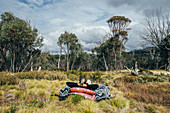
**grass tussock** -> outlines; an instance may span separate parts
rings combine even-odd
[[[144,112],[167,113],[169,110],[169,102],[170,98],[169,85],[169,74],[150,72],[149,70],[141,72],[139,76],[131,76],[126,70],[122,70],[115,72],[97,72],[99,71],[89,72],[77,71],[73,70],[73,71],[64,72],[60,71],[51,71],[29,72],[17,73],[11,74],[3,72],[4,73],[0,73],[0,112],[5,113],[10,112],[14,113],[15,112],[19,113],[28,112],[47,112],[68,113],[70,112],[77,113],[81,112],[86,113],[111,112],[119,113],[120,112],[134,113],[137,112]],[[84,76],[92,81],[92,83],[102,84],[109,85],[110,92],[114,97],[104,100],[98,102],[89,100],[79,95],[70,95],[66,99],[61,101],[57,95],[59,94],[59,90],[66,86],[66,81],[78,81],[80,76]]]

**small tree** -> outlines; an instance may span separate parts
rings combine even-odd
[[[64,51],[66,55],[66,60],[67,68],[67,72],[69,70],[70,64],[71,53],[73,53],[73,51],[77,48],[75,47],[79,45],[78,40],[76,35],[72,33],[69,33],[65,31],[65,33],[60,35],[60,36],[57,43],[59,45],[60,49]],[[61,55],[61,52],[60,53]]]

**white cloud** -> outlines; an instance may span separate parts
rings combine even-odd
[[[44,40],[44,44],[43,51],[59,51],[57,44],[57,40],[61,33],[65,31],[71,32],[76,34],[80,42],[86,50],[90,49],[95,47],[95,42],[109,31],[109,29],[106,20],[115,15],[125,16],[129,18],[133,21],[129,26],[133,29],[129,34],[129,40],[126,46],[128,51],[134,49],[140,48],[141,42],[139,35],[139,33],[142,29],[140,22],[142,18],[143,12],[144,10],[148,10],[152,8],[159,7],[164,7],[169,9],[170,3],[168,0],[157,0],[153,1],[143,0],[144,1],[138,0],[97,0],[99,1],[93,0],[0,0],[0,13],[7,11],[12,11],[16,16],[25,20],[31,20],[32,26],[36,26],[45,39]]]

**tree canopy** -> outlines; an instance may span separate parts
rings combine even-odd
[[[2,62],[1,70],[6,70],[14,72],[24,71],[30,63],[36,53],[41,51],[38,50],[42,45],[43,38],[39,36],[38,35],[38,31],[36,27],[32,28],[30,24],[30,21],[26,21],[14,16],[11,12],[6,12],[2,14],[1,13],[0,30],[0,58],[3,59]]]

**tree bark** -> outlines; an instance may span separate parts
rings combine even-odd
[[[58,68],[60,68],[61,55],[62,51],[62,46],[60,49],[60,53],[58,63]]]
[[[71,66],[71,71],[73,69],[75,61],[76,61],[76,59],[77,53],[74,57],[73,62]]]
[[[104,52],[103,54],[103,57],[105,65],[106,71],[108,71],[108,67],[104,56]]]
[[[121,56],[122,52],[122,43],[119,51],[119,57],[117,69],[119,69],[120,65]]]
[[[67,44],[67,71],[69,71],[69,46]]]

